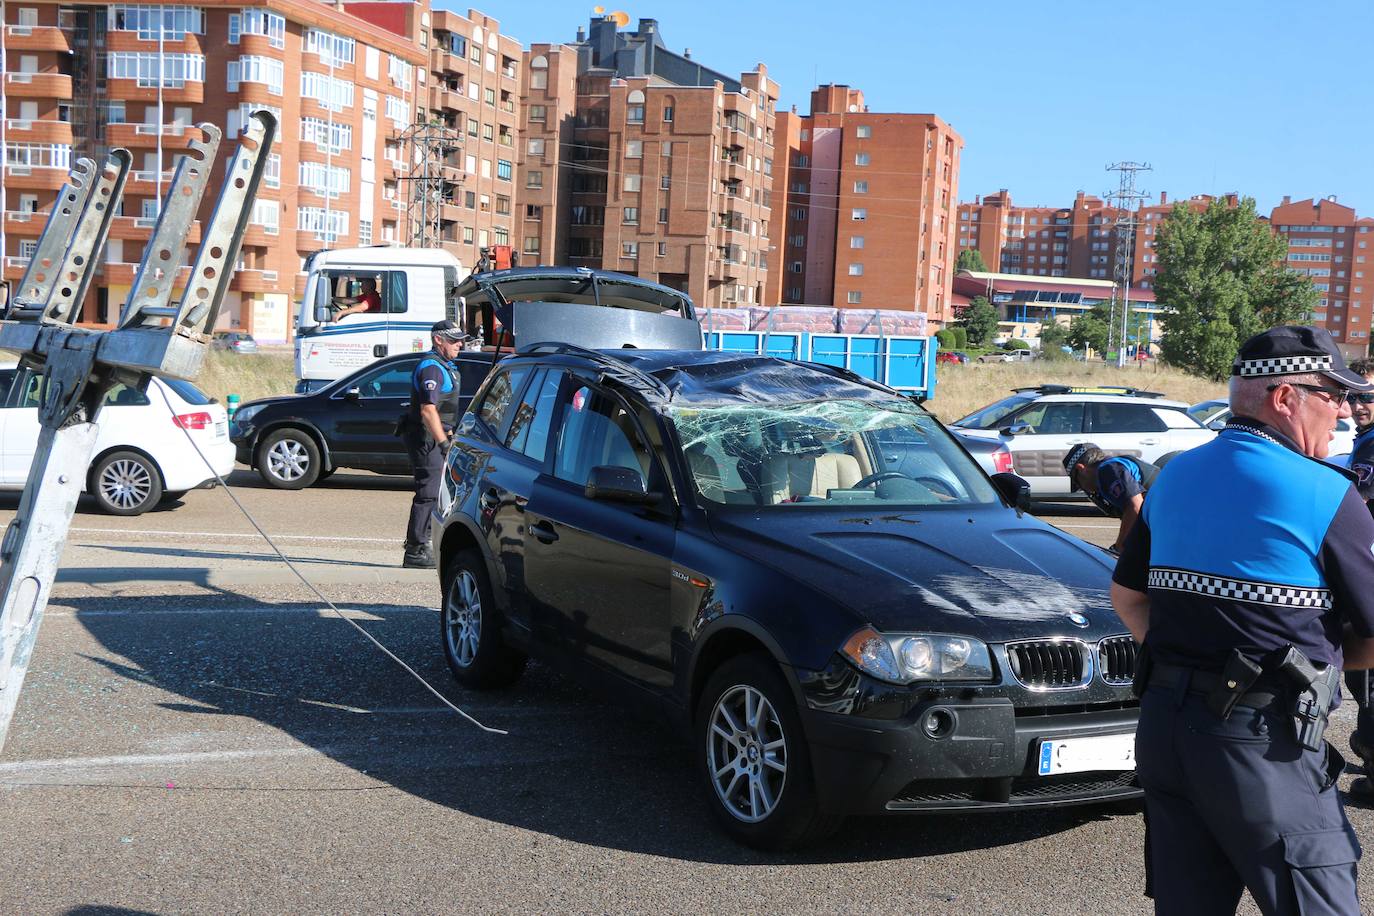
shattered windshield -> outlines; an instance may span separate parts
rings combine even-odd
[[[763,507],[810,504],[869,505],[882,508],[994,504],[998,499],[988,479],[927,412],[897,399],[812,401],[778,405],[744,403],[715,406],[672,406],[669,410],[701,500],[706,504]]]

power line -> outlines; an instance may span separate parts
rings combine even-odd
[[[1128,333],[1130,288],[1133,271],[1133,248],[1135,237],[1136,209],[1149,194],[1136,189],[1136,176],[1140,172],[1153,170],[1149,164],[1130,161],[1123,161],[1107,165],[1107,171],[1115,171],[1120,175],[1116,193],[1108,192],[1103,196],[1112,202],[1118,213],[1116,223],[1116,248],[1113,275],[1114,282],[1108,336],[1109,349],[1112,339],[1119,298],[1121,317],[1120,334],[1117,344],[1117,366],[1124,367]]]

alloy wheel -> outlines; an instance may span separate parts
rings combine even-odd
[[[286,481],[295,481],[301,479],[309,471],[310,457],[303,443],[293,439],[282,439],[271,446],[267,456],[270,471],[277,478]]]
[[[733,817],[748,823],[756,823],[765,819],[776,809],[784,789],[787,771],[787,743],[780,719],[775,709],[763,693],[750,685],[737,685],[722,693],[712,710],[707,738],[707,760],[712,783],[718,798]]]
[[[143,463],[135,459],[129,458],[112,461],[102,472],[99,483],[102,494],[111,505],[127,510],[137,507],[149,498],[153,485],[151,473]]]
[[[465,569],[459,571],[450,590],[450,595],[445,608],[447,637],[451,657],[462,667],[469,667],[475,659],[479,646],[481,619],[481,599],[477,581],[471,572]]]

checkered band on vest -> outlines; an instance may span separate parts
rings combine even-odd
[[[1305,588],[1272,583],[1215,576],[1171,568],[1151,567],[1149,574],[1149,588],[1187,592],[1210,597],[1288,607],[1330,609],[1332,605],[1331,591],[1325,588]]]
[[[1331,356],[1311,356],[1303,355],[1239,361],[1234,364],[1233,375],[1244,377],[1253,377],[1298,374],[1320,371],[1329,371],[1332,367]]]

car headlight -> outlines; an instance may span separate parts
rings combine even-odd
[[[967,637],[930,634],[883,634],[866,626],[851,636],[841,648],[841,653],[861,671],[883,681],[899,684],[908,684],[918,681],[990,681],[993,676],[991,657],[987,646],[979,640]]]
[[[235,423],[241,426],[247,424],[256,415],[263,410],[266,405],[250,405],[238,409],[235,413],[233,419]]]

